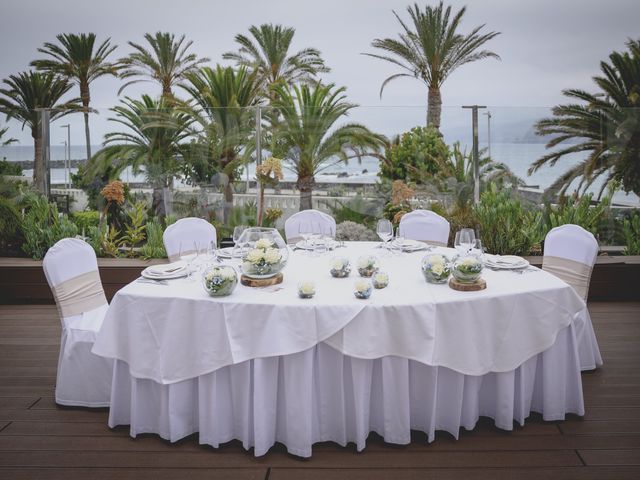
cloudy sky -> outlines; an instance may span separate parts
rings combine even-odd
[[[407,0],[111,0],[102,2],[83,0],[0,0],[0,78],[27,69],[30,61],[38,57],[37,48],[60,32],[95,32],[101,39],[110,37],[119,47],[115,55],[122,56],[129,52],[127,41],[141,42],[143,33],[161,30],[184,34],[194,42],[193,49],[197,54],[211,58],[213,64],[221,61],[222,53],[235,49],[234,35],[246,32],[250,25],[271,22],[296,27],[294,48],[317,47],[332,70],[324,79],[347,87],[350,100],[363,106],[357,116],[360,121],[370,119],[372,128],[401,131],[423,121],[427,90],[421,82],[403,78],[389,85],[381,99],[379,95],[380,82],[397,70],[384,62],[360,54],[373,51],[370,45],[372,39],[395,36],[400,28],[391,10],[406,18]],[[452,74],[442,89],[445,116],[455,117],[463,104],[477,103],[492,106],[498,111],[535,111],[562,101],[561,90],[565,88],[592,88],[591,76],[598,72],[598,63],[614,49],[622,50],[627,37],[639,37],[640,2],[636,0],[454,0],[453,7],[468,6],[462,29],[467,31],[477,25],[486,24],[488,29],[502,32],[488,46],[502,57],[502,61],[488,60],[464,66]],[[108,108],[116,104],[120,82],[115,79],[101,79],[92,85],[93,106],[101,113],[92,117],[93,143],[98,143],[109,128]],[[159,88],[151,83],[126,89],[125,94],[135,97],[144,91],[158,95]],[[72,118],[72,144],[82,144],[81,118]],[[11,133],[24,145],[30,145],[30,136],[13,123]],[[52,144],[58,144],[65,138],[62,129],[53,129]]]

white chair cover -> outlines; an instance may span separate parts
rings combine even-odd
[[[450,229],[450,224],[446,219],[432,211],[418,209],[404,215],[401,219],[399,226],[400,234],[408,239],[416,240],[439,246],[447,246]]]
[[[406,444],[411,441],[411,429],[425,432],[430,442],[434,440],[435,430],[444,430],[458,438],[460,428],[473,429],[481,415],[491,417],[499,429],[512,430],[515,421],[522,426],[532,410],[541,413],[545,421],[563,420],[566,413],[584,414],[581,378],[575,343],[574,324],[559,332],[554,345],[546,351],[532,357],[515,370],[478,376],[465,375],[444,367],[436,367],[394,356],[370,360],[348,357],[324,343],[292,355],[256,359],[225,367],[200,377],[169,385],[162,385],[152,380],[133,378],[125,361],[116,361],[109,426],[129,425],[132,438],[144,433],[155,433],[172,442],[199,431],[199,442],[217,447],[234,439],[241,440],[245,449],[253,447],[256,456],[264,455],[275,442],[282,442],[291,454],[303,457],[311,456],[313,443],[331,440],[343,446],[353,441],[359,450],[365,449],[368,432],[375,431],[389,443]]]
[[[583,299],[587,302],[591,273],[598,254],[598,242],[592,234],[578,225],[568,224],[554,228],[547,234],[544,244],[543,269],[557,276],[574,288]],[[581,323],[576,333],[580,355],[581,367],[584,371],[594,369],[603,363],[591,321],[587,310],[586,315],[586,321]]]
[[[103,407],[109,406],[113,368],[113,360],[95,355],[91,351],[108,306],[100,280],[96,257],[92,247],[82,240],[71,238],[61,240],[48,250],[43,261],[44,273],[53,292],[61,317],[62,331],[55,392],[56,403],[70,406]]]
[[[336,231],[336,223],[334,218],[325,213],[317,210],[311,209],[301,211],[294,214],[287,219],[284,226],[286,239],[288,244],[293,244],[301,240],[300,233],[319,233],[333,237],[335,237]],[[304,232],[300,231],[300,225],[304,225]]]
[[[179,220],[173,224],[167,227],[163,235],[163,241],[169,260],[173,262],[179,260],[180,253],[184,254],[196,251],[206,251],[211,241],[216,242],[217,236],[216,229],[212,224],[201,218],[187,217]]]

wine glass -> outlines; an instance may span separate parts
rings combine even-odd
[[[198,246],[196,242],[192,245],[194,246],[194,250],[189,250],[188,247],[184,246],[182,242],[180,245],[180,259],[187,264],[187,281],[193,281],[192,272],[192,265],[197,258],[199,253]]]
[[[398,226],[395,230],[395,234],[394,241],[395,247],[400,255],[403,253],[403,247],[405,239],[404,235],[401,232],[400,228]]]
[[[305,221],[301,221],[298,225],[298,229],[299,237],[303,239],[303,243],[304,247],[302,247],[306,250],[310,248],[310,243],[309,241],[313,234],[313,226],[311,222]]]
[[[207,257],[211,263],[217,260],[216,242],[214,241],[210,241],[207,247]]]
[[[475,231],[470,228],[464,228],[460,230],[460,239],[459,237],[460,244],[464,249],[465,254],[469,253],[472,248],[474,247],[475,243]]]
[[[377,223],[376,231],[382,242],[385,248],[387,247],[387,243],[393,236],[393,227],[390,221],[386,219],[380,219]]]
[[[242,225],[234,226],[233,235],[234,248],[233,251],[233,257],[238,257],[242,255],[242,246],[238,243],[240,238],[246,227]]]

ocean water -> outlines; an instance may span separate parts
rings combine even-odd
[[[501,143],[493,142],[491,146],[491,155],[494,160],[505,163],[514,173],[524,180],[527,185],[536,187],[542,190],[550,186],[559,175],[583,159],[585,155],[579,154],[571,154],[558,161],[554,167],[544,167],[530,176],[526,174],[531,163],[547,153],[544,144],[536,143]],[[362,161],[352,160],[347,164],[339,163],[324,169],[316,176],[316,181],[322,183],[358,183],[363,184],[376,182],[379,168],[378,160],[371,157],[364,157]],[[10,161],[33,160],[33,146],[13,145],[10,146],[0,146],[0,158],[5,158]],[[613,199],[618,203],[633,206],[640,206],[640,199],[634,194],[626,195],[622,192],[617,192]],[[52,184],[65,184],[65,170],[61,168],[53,168],[51,172]],[[128,168],[121,177],[124,182],[144,182],[144,175],[136,175]],[[84,159],[86,155],[85,147],[81,145],[73,145],[71,149],[71,159]],[[51,160],[63,160],[65,156],[65,146],[51,146]],[[285,168],[284,174],[287,181],[295,181],[295,174],[290,170]],[[248,178],[253,178],[255,171],[255,163],[248,166]],[[597,192],[602,184],[595,184],[592,189]],[[30,176],[34,172],[25,169],[24,174]],[[98,151],[101,147],[97,145],[92,147],[92,151]],[[242,178],[246,178],[247,169]],[[74,174],[77,169],[70,169]],[[487,147],[481,144],[481,148]],[[468,147],[467,152],[472,148]]]

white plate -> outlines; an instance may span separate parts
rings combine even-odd
[[[428,248],[428,245],[423,242],[418,241],[410,239],[406,239],[400,244],[396,241],[393,242],[393,246],[397,247],[399,246],[403,251],[408,252],[423,250]]]
[[[306,250],[312,250],[314,247],[312,243],[308,243],[304,240],[301,240],[295,244],[295,248]],[[338,242],[334,240],[327,240],[326,243],[328,249],[331,250],[335,249],[338,245]],[[318,242],[317,240],[316,243]]]
[[[522,269],[527,267],[530,265],[529,261],[521,257],[513,255],[485,255],[485,263],[488,267],[496,269],[510,270],[515,269]]]
[[[183,262],[175,262],[171,264],[156,265],[145,268],[140,274],[145,278],[158,280],[178,278],[186,276],[188,272],[186,266]]]

